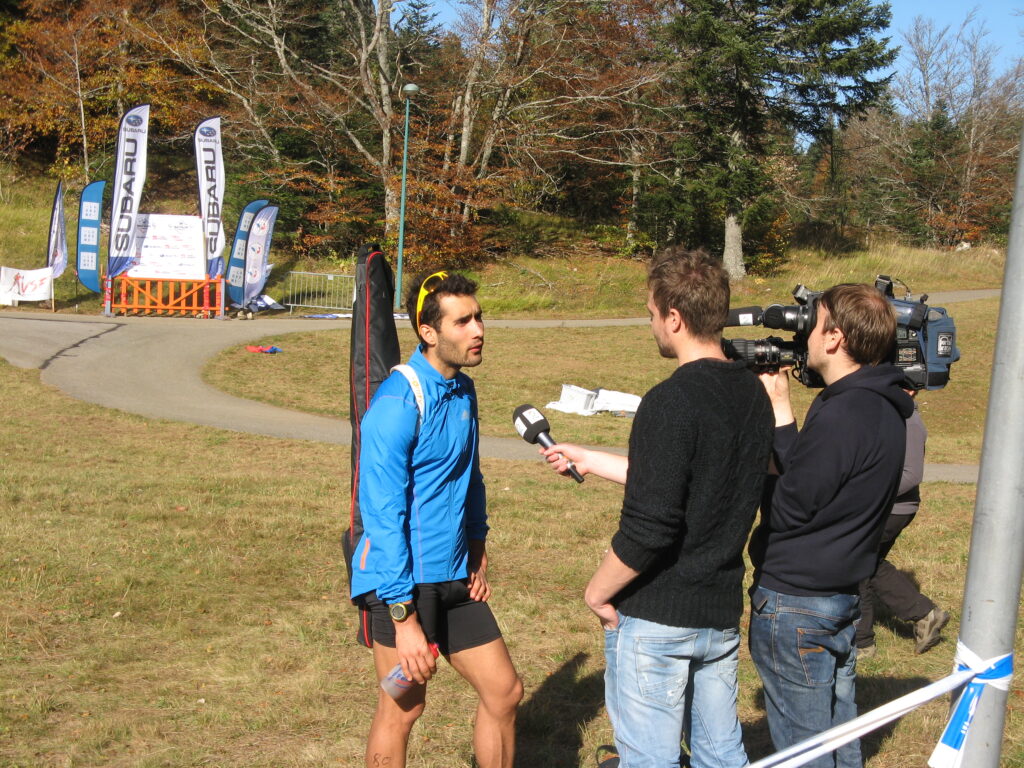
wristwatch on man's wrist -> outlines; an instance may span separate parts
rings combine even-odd
[[[389,614],[393,621],[401,623],[405,621],[415,610],[414,604],[411,602],[406,603],[397,603],[388,605]]]

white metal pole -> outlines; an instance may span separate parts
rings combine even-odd
[[[992,370],[990,390],[959,637],[965,646],[985,660],[1013,652],[1024,561],[1024,402],[1024,210],[1024,132],[1022,136]],[[964,747],[963,765],[973,768],[998,768],[1008,692],[989,685],[982,695]]]
[[[402,92],[405,97],[405,110],[404,135],[401,180],[399,229],[397,252],[397,278],[394,305],[395,310],[400,309],[402,300],[404,241],[407,177],[408,149],[411,98],[419,92],[419,87],[413,83],[409,83],[402,88]]]

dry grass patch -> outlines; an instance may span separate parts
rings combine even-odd
[[[8,419],[0,438],[0,501],[6,513],[0,521],[0,764],[15,766],[358,766],[374,697],[370,655],[354,643],[354,613],[342,597],[345,587],[339,543],[348,492],[348,451],[343,447],[273,439],[144,419],[75,402],[39,384],[38,375],[0,364],[0,395],[8,405]],[[580,487],[535,463],[484,461],[492,524],[490,548],[494,606],[527,689],[519,726],[520,766],[592,765],[593,750],[611,736],[602,704],[602,636],[579,597],[615,527],[622,489],[593,478]],[[898,544],[892,558],[915,573],[927,592],[955,614],[942,644],[924,656],[914,656],[906,627],[879,619],[879,656],[862,666],[861,704],[876,705],[949,672],[959,616],[973,499],[972,486],[927,485],[922,513]],[[473,695],[444,664],[410,749],[411,764],[441,768],[469,768]],[[869,768],[922,764],[941,730],[946,704],[938,701],[868,741]],[[741,661],[741,714],[752,759],[770,751],[757,679],[744,648]],[[1022,765],[1022,690],[1018,681],[1011,692],[1004,765]],[[289,335],[284,356],[250,356],[260,362],[288,359]]]
[[[643,316],[646,293],[646,262],[580,253],[567,257],[519,257],[485,265],[470,272],[480,284],[487,311],[496,316],[596,317]],[[976,288],[998,288],[1001,284],[1006,250],[983,246],[964,252],[916,248],[883,242],[868,249],[842,254],[793,249],[786,264],[770,277],[750,277],[733,286],[733,303],[738,306],[746,304],[792,303],[791,289],[799,282],[819,291],[840,282],[872,282],[877,274],[887,274],[908,283],[915,294]]]
[[[961,252],[910,247],[894,243],[881,243],[866,250],[853,251],[847,254],[833,254],[797,249],[788,253],[789,260],[767,284],[781,280],[787,294],[799,282],[815,290],[822,290],[834,284],[848,282],[872,282],[877,274],[884,274],[906,283],[915,295],[945,291],[1001,287],[1005,249],[982,246]],[[896,292],[899,296],[904,289],[897,283]],[[740,290],[746,288],[746,281]]]
[[[484,435],[515,438],[510,416],[515,407],[527,401],[541,408],[559,397],[563,382],[591,389],[602,387],[641,395],[672,372],[673,362],[659,358],[648,327],[519,329],[489,328],[483,364],[467,372],[474,378],[480,398],[481,429]],[[271,335],[258,343],[282,347],[282,355],[250,354],[242,347],[226,350],[213,359],[203,374],[209,383],[239,396],[321,414],[348,419],[349,330]],[[929,431],[928,462],[973,464],[980,458],[999,302],[997,298],[950,305],[949,310],[957,322],[962,360],[953,367],[951,382],[944,390],[922,392],[917,399]],[[583,417],[546,410],[555,437],[584,444],[625,447],[632,420],[609,414]],[[794,405],[800,421],[818,391],[793,384]],[[726,331],[729,337],[755,338],[779,332],[737,327]],[[412,330],[400,322],[399,337],[405,358],[414,347]]]
[[[591,389],[599,387],[642,394],[672,371],[672,362],[660,359],[647,327],[578,329],[488,329],[484,364],[467,372],[474,378],[479,396],[481,429],[486,436],[516,437],[510,418],[515,407],[527,401],[539,407],[559,398],[562,383],[572,383]],[[241,347],[224,351],[214,358],[204,371],[204,378],[212,385],[243,397],[346,419],[349,415],[349,330],[279,335],[260,340],[259,344],[275,344],[285,351],[274,356],[250,354]],[[632,420],[605,414],[589,418],[548,411],[554,434],[570,439],[605,445],[625,445]],[[412,352],[415,342],[411,329],[401,324],[399,334],[404,359]]]

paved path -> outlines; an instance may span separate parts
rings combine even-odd
[[[256,434],[347,445],[352,440],[348,421],[314,415],[235,397],[204,383],[200,373],[209,359],[224,348],[288,332],[336,330],[349,327],[349,321],[293,318],[270,318],[251,321],[156,317],[109,317],[3,310],[0,314],[0,355],[15,366],[41,369],[42,381],[80,400],[149,417],[167,419]],[[488,327],[602,327],[647,325],[647,318],[598,320],[488,320]],[[481,455],[497,458],[537,460],[536,448],[517,438],[481,438]],[[925,481],[977,482],[978,466],[925,464]],[[937,305],[999,296],[999,290],[932,293],[928,302]]]

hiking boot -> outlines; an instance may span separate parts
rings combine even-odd
[[[950,618],[948,612],[936,607],[923,617],[914,623],[915,653],[922,654],[936,645],[940,638],[940,633]]]
[[[857,660],[866,660],[875,656],[877,652],[877,647],[873,643],[869,645],[861,647],[857,647]]]

